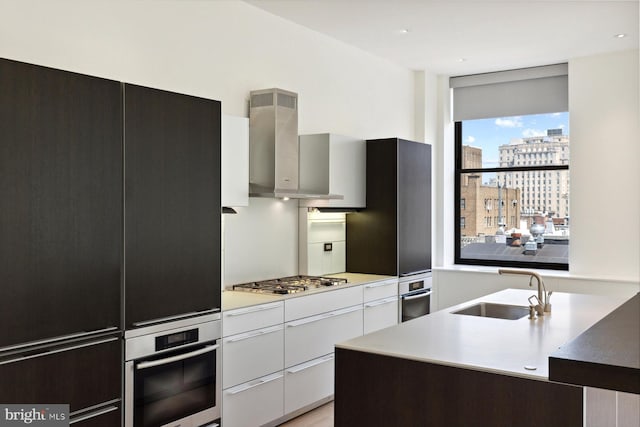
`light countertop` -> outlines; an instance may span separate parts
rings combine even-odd
[[[356,273],[338,273],[329,275],[326,277],[347,278],[347,283],[335,286],[319,288],[287,295],[265,294],[241,291],[226,290],[222,292],[222,310],[225,311],[267,303],[281,301],[292,298],[296,298],[324,292],[328,292],[369,283],[396,278],[394,276],[390,276]]]
[[[517,320],[508,320],[456,314],[452,312],[483,302],[528,306],[527,298],[536,290],[524,290],[508,289],[435,312],[429,315],[338,344],[335,347],[440,364],[542,380],[548,380],[548,356],[563,344],[576,337],[626,301],[626,297],[559,293],[554,292],[551,298],[552,312],[541,318],[531,320],[526,316]],[[537,368],[528,371],[525,366]]]

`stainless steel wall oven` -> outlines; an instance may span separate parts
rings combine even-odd
[[[220,418],[221,396],[221,330],[220,314],[212,314],[126,331],[125,336],[125,427],[150,427],[167,426],[194,427],[214,424]]]
[[[431,307],[432,283],[432,276],[430,272],[421,274],[413,275],[400,278],[399,285],[399,321],[404,322],[430,313]]]

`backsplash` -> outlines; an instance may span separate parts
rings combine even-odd
[[[235,284],[293,275],[297,274],[298,268],[298,204],[296,200],[283,201],[279,199],[259,198],[249,198],[249,207],[240,207],[234,208],[238,214],[225,215],[223,223],[224,247],[223,253],[224,271],[223,288]]]
[[[298,268],[299,274],[314,275],[323,275],[344,272],[346,267],[346,213],[328,213],[310,212],[305,208],[299,208],[299,263]]]

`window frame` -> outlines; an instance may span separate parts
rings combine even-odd
[[[455,226],[454,235],[454,264],[471,265],[534,269],[569,270],[569,260],[565,263],[556,263],[527,261],[493,260],[461,257],[461,239],[462,235],[460,223],[461,213],[461,208],[460,204],[462,175],[472,173],[513,172],[540,171],[546,172],[564,170],[569,170],[569,164],[539,166],[541,165],[522,165],[506,167],[480,168],[462,168],[462,154],[463,140],[462,129],[462,121],[456,121],[454,124],[454,150],[455,154],[454,161],[454,181],[455,185],[454,194],[454,221]]]

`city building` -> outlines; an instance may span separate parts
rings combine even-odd
[[[547,171],[532,171],[500,172],[496,174],[496,181],[506,187],[520,189],[520,208],[522,216],[531,218],[536,215],[542,215],[553,218],[555,223],[559,222],[568,223],[569,213],[569,170],[549,170]],[[548,129],[546,135],[514,139],[509,144],[501,145],[499,151],[500,167],[563,165],[568,165],[570,152],[569,135],[563,135],[562,129]]]
[[[509,186],[483,184],[481,174],[466,174],[462,176],[460,188],[460,216],[461,236],[466,237],[472,237],[486,235],[495,235],[502,225],[502,231],[520,227],[520,190]],[[482,149],[477,147],[463,146],[462,159],[464,169],[482,168]]]

